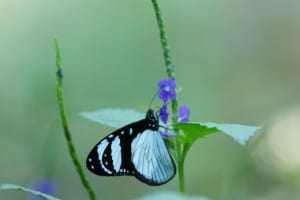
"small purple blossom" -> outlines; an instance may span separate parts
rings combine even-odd
[[[56,194],[56,190],[55,183],[50,179],[48,179],[44,178],[46,179],[41,179],[33,181],[30,185],[29,188],[30,188],[37,191],[50,195],[54,195]],[[44,200],[44,198],[36,196],[31,194],[29,197],[30,200]]]
[[[179,117],[178,122],[187,122],[189,121],[190,111],[189,107],[185,106],[181,106],[179,109],[178,113]]]
[[[166,102],[160,109],[159,112],[159,116],[162,122],[166,124],[167,124],[169,114],[168,110],[167,112],[168,106]]]
[[[161,136],[166,137],[172,139],[176,138],[175,137],[175,135],[171,134],[170,135],[167,128],[164,128],[164,131],[162,131],[160,130],[159,132]]]
[[[176,97],[176,93],[175,88],[176,90],[176,84],[175,79],[171,79],[173,78],[169,79],[165,79],[161,80],[158,84],[159,90],[158,96],[163,102],[167,102],[170,98],[170,100],[174,100]]]

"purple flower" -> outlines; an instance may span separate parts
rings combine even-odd
[[[176,93],[175,88],[176,90],[176,84],[175,79],[171,79],[173,78],[169,79],[165,79],[161,80],[158,84],[159,90],[158,96],[163,102],[167,102],[170,98],[170,100],[174,100],[176,97]]]
[[[56,193],[56,188],[54,182],[50,179],[40,179],[32,182],[29,187],[30,188],[37,191],[50,195],[55,195]],[[31,194],[29,197],[30,200],[44,200],[44,198],[36,196]]]
[[[159,116],[161,120],[163,123],[167,124],[169,114],[168,110],[167,112],[168,106],[166,102],[160,109],[159,114]]]
[[[179,109],[178,115],[179,115],[178,123],[179,122],[187,122],[189,121],[190,111],[189,107],[185,106],[181,106]]]
[[[164,128],[164,131],[162,131],[160,130],[159,132],[161,136],[173,139],[175,138],[175,135],[171,134],[168,133],[168,129],[166,128]]]

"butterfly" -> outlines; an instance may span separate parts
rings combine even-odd
[[[87,168],[96,175],[107,176],[124,176],[122,175],[134,176],[139,180],[151,186],[161,185],[171,180],[176,175],[176,168],[173,160],[165,144],[163,139],[158,130],[159,128],[159,122],[158,118],[154,113],[152,109],[149,109],[146,114],[145,118],[127,125],[113,132],[101,140],[91,151],[87,157],[86,162]]]

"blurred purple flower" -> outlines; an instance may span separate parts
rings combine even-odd
[[[160,109],[159,112],[159,116],[162,122],[165,122],[163,123],[167,124],[169,114],[168,110],[167,112],[168,106],[166,102]]]
[[[179,122],[187,122],[189,121],[190,111],[189,107],[185,106],[181,106],[179,109],[178,115],[179,115],[178,123]]]
[[[175,88],[176,90],[176,84],[175,79],[171,79],[173,78],[169,79],[165,79],[161,80],[158,84],[159,90],[158,96],[163,102],[167,102],[170,98],[170,100],[174,100],[176,97],[176,93]]]
[[[55,195],[56,193],[56,187],[54,181],[50,179],[48,179],[44,178],[46,179],[41,179],[33,181],[30,185],[29,188],[46,194],[51,195]],[[37,195],[30,194],[29,197],[30,200],[44,200],[44,198],[36,196]]]
[[[161,136],[173,139],[175,138],[175,135],[171,134],[168,133],[168,129],[166,128],[164,128],[164,131],[162,131],[160,130],[159,132]]]

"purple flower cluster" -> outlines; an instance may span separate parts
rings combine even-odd
[[[165,103],[169,100],[174,100],[176,97],[176,93],[175,88],[176,90],[176,84],[175,79],[163,79],[165,80],[161,80],[158,84],[159,90],[158,97]]]
[[[172,79],[165,79],[161,80],[158,84],[159,91],[158,94],[158,98],[163,101],[163,105],[160,109],[159,113],[160,119],[164,124],[167,124],[169,115],[168,108],[168,103],[169,99],[171,101],[176,99],[176,83],[175,79],[171,78]],[[178,122],[189,122],[190,110],[187,106],[181,106],[178,111]],[[174,135],[172,135],[168,134],[168,128],[164,128],[166,129],[162,132],[160,132],[162,136],[172,138],[174,138]]]

